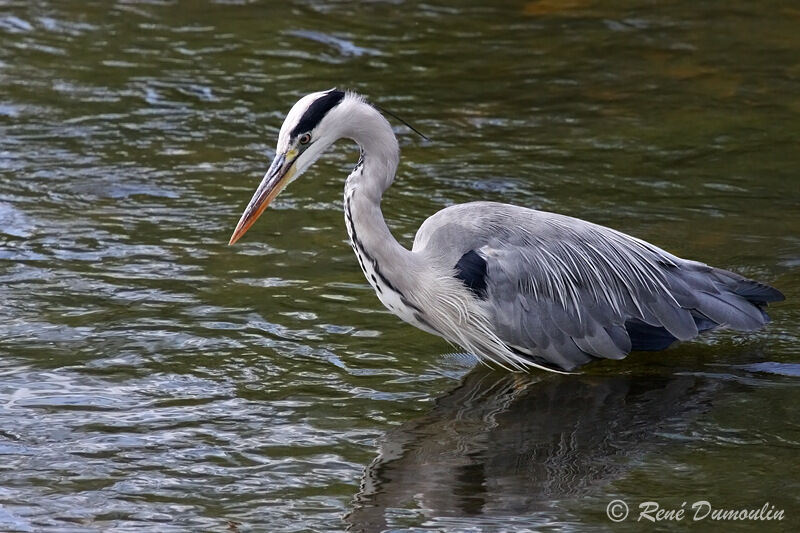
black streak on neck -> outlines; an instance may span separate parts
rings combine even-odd
[[[421,316],[424,314],[421,309],[409,301],[401,291],[388,280],[385,277],[380,270],[376,259],[371,256],[364,248],[357,234],[353,221],[349,198],[346,198],[345,206],[345,214],[346,222],[350,229],[351,238],[352,244],[363,272],[367,275],[367,272],[361,260],[362,254],[366,261],[370,262],[376,275],[384,286],[398,294],[403,304],[415,311]],[[376,283],[376,289],[381,293],[380,285]],[[363,151],[362,158],[358,161],[361,165],[363,162]]]

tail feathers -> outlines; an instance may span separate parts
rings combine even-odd
[[[785,296],[778,290],[768,285],[753,280],[745,279],[741,279],[733,289],[735,294],[745,299],[751,303],[760,307],[772,302],[777,302],[785,300]]]
[[[698,292],[696,296],[698,303],[697,310],[705,316],[719,325],[725,325],[737,330],[748,331],[759,329],[766,323],[763,313],[758,307],[742,297],[732,292],[720,291],[717,295],[706,292]]]
[[[781,301],[785,300],[785,296],[778,290],[764,283],[754,280],[746,278],[735,273],[722,269],[712,268],[710,273],[716,288],[722,291],[728,291],[741,297],[753,304],[759,306],[764,306],[768,303]]]

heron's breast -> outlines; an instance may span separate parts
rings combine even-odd
[[[378,298],[387,309],[407,323],[436,335],[442,335],[432,327],[425,318],[425,311],[409,301],[407,296],[384,277],[376,260],[369,255],[363,248],[355,233],[351,228],[351,224],[347,223],[351,246],[358,260],[359,265],[367,280],[375,291]]]
[[[375,291],[378,298],[387,309],[407,323],[434,334],[440,334],[427,323],[424,317],[425,312],[410,301],[407,296],[384,277],[374,259],[367,254],[360,245],[359,240],[354,240],[351,234],[351,244],[360,266],[367,280]]]

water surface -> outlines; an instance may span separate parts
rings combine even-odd
[[[800,414],[800,306],[800,10],[785,2],[621,2],[612,7],[586,0],[436,4],[430,2],[64,1],[0,1],[0,530],[62,532],[431,530],[435,531],[634,530],[636,523],[612,524],[604,513],[609,500],[659,501],[668,507],[703,499],[722,507],[760,507],[766,500],[786,510],[786,522],[755,525],[762,530],[791,530],[800,516]],[[419,333],[381,308],[348,247],[341,212],[342,183],[358,152],[344,142],[284,194],[236,248],[225,246],[238,217],[267,166],[284,113],[302,94],[335,86],[354,88],[410,121],[434,140],[429,144],[397,124],[403,155],[398,179],[383,206],[396,237],[408,245],[423,218],[447,205],[478,199],[504,201],[574,215],[631,233],[677,253],[769,282],[787,294],[766,331],[752,335],[720,332],[669,351],[591,366],[581,376],[512,375],[476,367],[439,339]],[[715,530],[707,521],[692,530]]]

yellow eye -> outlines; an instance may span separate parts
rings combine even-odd
[[[311,140],[311,135],[308,133],[304,133],[299,139],[299,143],[303,145],[304,145],[308,144]]]

